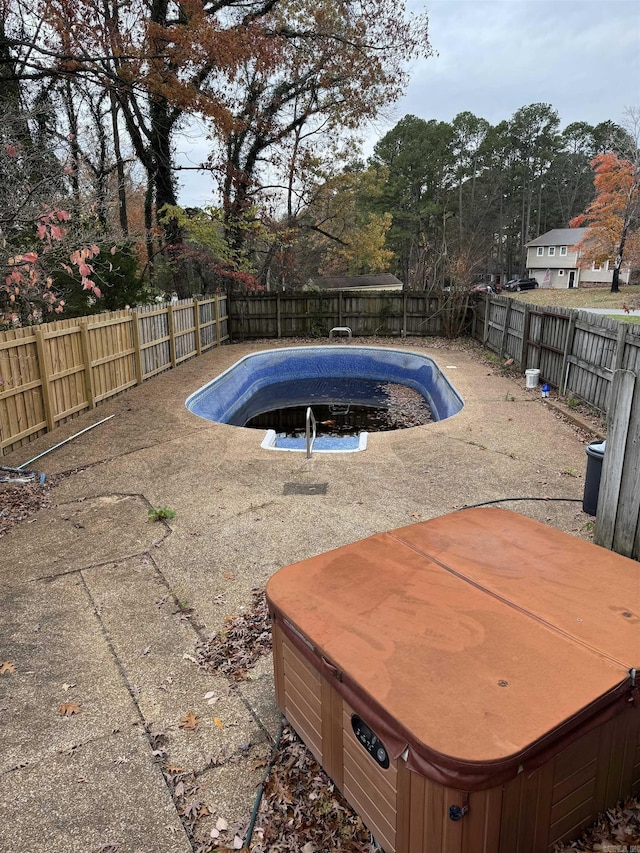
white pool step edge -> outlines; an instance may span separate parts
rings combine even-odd
[[[275,430],[271,429],[266,431],[266,435],[260,445],[262,449],[290,452],[306,452],[306,445],[304,437],[301,439],[302,445],[299,447],[278,447],[277,442],[278,434]],[[357,447],[328,449],[320,448],[314,444],[313,453],[352,453],[366,450],[368,433],[362,432],[358,435],[359,441]],[[336,437],[335,441],[340,443],[340,438]]]

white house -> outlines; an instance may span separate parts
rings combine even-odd
[[[531,241],[526,244],[527,254],[526,264],[528,276],[536,279],[541,287],[559,288],[590,287],[611,285],[613,273],[613,260],[599,264],[590,264],[586,267],[579,267],[579,253],[575,247],[588,234],[589,228],[566,228],[552,230]],[[630,273],[628,265],[623,264],[620,274],[620,284],[628,284]]]

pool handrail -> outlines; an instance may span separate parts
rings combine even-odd
[[[316,437],[316,419],[310,406],[306,411],[306,422],[305,426],[306,446],[306,457],[307,459],[311,458],[313,445]]]

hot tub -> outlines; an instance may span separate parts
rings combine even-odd
[[[506,510],[478,507],[375,536],[281,569],[268,581],[267,596],[273,621],[276,697],[284,714],[387,853],[547,853],[556,842],[571,840],[604,809],[640,787],[640,712],[635,704],[635,668],[640,662],[640,588],[637,563]]]

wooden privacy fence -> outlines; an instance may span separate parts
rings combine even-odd
[[[540,368],[540,378],[563,394],[568,394],[590,405],[604,413],[608,411],[612,380],[616,370],[624,369],[636,372],[640,370],[640,327],[590,312],[559,308],[541,308],[502,296],[492,295],[479,300],[471,333],[501,357],[511,357],[521,370]]]
[[[640,560],[640,375],[628,370],[616,370],[613,382],[606,449],[603,461],[594,537],[596,543],[630,557]]]
[[[16,448],[51,430],[80,412],[93,408],[99,403],[227,340],[228,336],[227,295],[216,295],[210,298],[147,306],[56,322],[0,333],[0,454]]]
[[[233,296],[230,305],[230,329],[233,340],[291,337],[326,337],[332,328],[349,326],[354,336],[436,336],[447,332],[447,302],[443,297],[420,293],[403,292],[393,293],[355,293],[337,291],[326,293],[293,293],[281,292]]]

